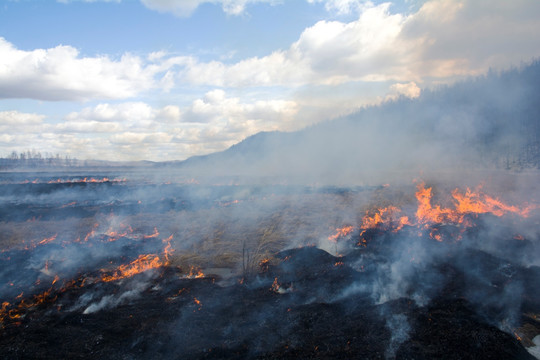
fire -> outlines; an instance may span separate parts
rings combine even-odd
[[[41,304],[46,303],[50,303],[55,302],[59,295],[52,296],[53,289],[51,288],[42,293],[33,296],[32,300],[28,300],[22,299],[17,305],[13,305],[5,300],[0,309],[0,326],[8,319],[12,320],[16,320],[20,319],[25,315],[26,311]],[[19,295],[16,299],[20,299]]]
[[[126,181],[125,177],[124,179],[114,178],[116,179],[111,179],[107,177],[99,178],[93,178],[83,177],[85,178],[71,179],[62,179],[60,178],[53,180],[48,181],[47,183],[52,184],[65,184],[86,183],[99,183],[120,182],[124,182]]]
[[[442,235],[438,233],[438,228],[432,226],[438,224],[453,224],[459,226],[462,230],[474,225],[470,220],[471,216],[477,216],[481,214],[490,214],[500,217],[507,214],[514,214],[526,218],[535,207],[531,205],[521,208],[517,206],[507,204],[482,192],[480,186],[474,191],[468,188],[463,193],[457,188],[451,192],[450,200],[454,207],[444,207],[438,204],[432,205],[433,189],[422,182],[418,184],[416,193],[417,207],[413,220],[401,214],[402,210],[394,206],[390,206],[366,213],[362,221],[359,245],[366,245],[366,240],[361,236],[369,229],[380,228],[397,232],[407,225],[430,230],[429,237],[438,241],[443,241]],[[418,236],[422,236],[421,230]]]
[[[166,244],[166,245],[163,251],[163,254],[168,264],[169,260],[169,256],[176,250],[172,248],[171,242],[173,238],[173,234],[172,234],[167,238],[162,240],[162,242]]]
[[[160,235],[159,232],[155,226],[154,228],[154,232],[152,234],[148,235],[144,235],[143,238],[144,239],[156,238],[157,237]]]
[[[75,201],[68,203],[61,206],[60,208],[64,208],[73,206],[77,204],[77,202]]]
[[[436,223],[457,222],[458,220],[456,212],[450,209],[442,208],[437,204],[434,208],[431,204],[432,194],[432,188],[430,187],[426,188],[424,183],[419,183],[416,194],[416,198],[418,202],[418,207],[416,213],[418,224],[426,224],[426,228],[428,223]]]
[[[457,188],[451,193],[456,202],[456,210],[460,213],[465,213],[467,212],[476,214],[491,213],[496,216],[500,217],[508,213],[514,213],[523,217],[527,217],[529,213],[533,208],[532,205],[522,209],[516,206],[511,206],[504,203],[498,199],[489,196],[480,192],[481,191],[474,192],[467,188],[465,194],[460,194]]]
[[[110,228],[105,234],[109,238],[108,241],[111,242],[127,236],[133,233],[133,229],[128,225],[129,226],[124,226],[123,225],[124,229],[122,232],[118,231],[114,231]]]
[[[335,234],[328,237],[328,240],[335,242],[337,241],[337,239],[348,235],[353,231],[354,227],[352,226],[343,226],[345,227],[335,229],[337,230]]]
[[[56,234],[48,238],[45,238],[38,243],[38,245],[42,245],[47,244],[55,240],[58,234]]]
[[[198,306],[198,309],[196,310],[200,311],[202,308],[202,304],[200,300],[195,297],[193,299],[194,303]]]
[[[266,258],[264,259],[262,259],[259,263],[259,267],[262,273],[263,272],[267,272],[269,269],[270,263],[270,259]]]
[[[455,223],[465,225],[465,215],[491,214],[500,217],[508,213],[512,213],[523,217],[527,217],[529,213],[534,207],[530,206],[520,209],[519,207],[508,205],[498,199],[483,193],[480,185],[475,192],[468,188],[466,189],[465,193],[461,193],[457,187],[451,194],[454,201],[455,209],[447,208],[441,208],[439,205],[431,206],[432,190],[431,186],[426,188],[424,183],[419,183],[416,195],[419,204],[416,216],[420,224],[439,223]]]
[[[87,242],[89,239],[90,238],[94,236],[97,228],[99,227],[99,223],[95,223],[93,226],[92,230],[85,236],[84,242]]]
[[[88,279],[82,275],[79,278],[61,282],[60,276],[51,274],[51,262],[46,260],[42,272],[52,277],[51,286],[48,290],[36,295],[32,295],[27,298],[23,298],[24,293],[22,292],[14,298],[12,302],[5,301],[0,304],[0,329],[6,321],[11,321],[12,324],[20,324],[20,319],[22,319],[29,310],[44,303],[54,303],[58,298],[60,294],[73,287],[84,287]],[[145,254],[139,255],[137,259],[127,264],[123,264],[112,270],[108,269],[101,269],[102,277],[90,279],[92,283],[96,281],[110,282],[128,278],[152,269],[160,268],[169,264],[169,255],[174,252],[171,243],[174,235],[170,235],[169,237],[162,240],[165,245],[162,258],[156,254]],[[192,268],[188,277],[198,278],[204,277],[204,273],[199,269]],[[128,226],[122,234],[110,231],[104,235],[113,236],[125,236],[125,233],[134,231]],[[159,233],[155,227],[152,234],[144,236],[135,236],[139,239],[146,238],[154,238],[159,236]],[[86,234],[85,241],[94,235],[100,224],[96,223],[90,233]],[[55,240],[57,235],[44,239],[38,244],[45,244]],[[39,277],[35,283],[35,287],[44,283]],[[15,283],[7,283],[11,286],[15,286]]]
[[[226,202],[222,202],[219,204],[223,207],[225,207],[233,205],[240,203],[240,200],[233,200],[231,201]]]
[[[280,289],[280,286],[278,282],[278,278],[276,276],[271,286],[270,290],[274,292],[279,293]]]
[[[191,279],[196,278],[201,278],[205,277],[205,276],[201,269],[192,266],[191,265],[189,274],[184,277]]]
[[[161,267],[165,265],[160,259],[157,255],[151,254],[141,255],[135,260],[128,264],[121,265],[110,275],[103,275],[101,279],[102,281],[107,282],[114,281],[130,277],[143,272]],[[102,270],[102,272],[107,272],[107,270]]]
[[[402,229],[406,225],[410,225],[408,216],[397,216],[401,211],[400,209],[394,206],[388,206],[388,207],[377,209],[373,216],[369,216],[368,211],[362,220],[361,229],[364,231],[368,229],[373,228],[382,227],[387,228],[391,227],[394,231],[398,231]]]

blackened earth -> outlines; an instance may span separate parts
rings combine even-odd
[[[402,244],[412,236],[405,229],[398,233],[372,233],[367,247],[360,246],[345,256],[334,256],[313,246],[283,251],[270,264],[255,271],[241,282],[241,278],[225,281],[218,276],[195,279],[182,278],[178,268],[164,267],[115,282],[84,281],[50,295],[44,303],[30,308],[18,319],[5,321],[0,331],[0,357],[7,359],[157,359],[161,358],[174,359],[383,359],[533,359],[511,330],[523,324],[525,313],[538,313],[540,309],[540,268],[526,267],[473,248],[465,241],[440,243],[426,237],[414,243],[432,254],[429,258],[408,260],[413,266],[403,266],[405,273],[395,273],[396,267],[406,256],[388,255],[408,248]],[[527,317],[528,326],[540,330],[540,323]],[[81,275],[92,279],[92,273]]]

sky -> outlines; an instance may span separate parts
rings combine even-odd
[[[294,131],[402,96],[416,98],[425,90],[485,73],[490,69],[498,71],[523,65],[540,56],[540,0],[417,0],[381,1],[345,0],[0,0],[0,157],[15,152],[31,150],[81,159],[166,161],[179,160],[223,150],[260,131]]]

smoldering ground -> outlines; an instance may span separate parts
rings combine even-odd
[[[149,319],[158,320],[159,330],[149,323],[122,336],[136,357],[151,357],[158,353],[177,357],[204,357],[209,349],[219,357],[240,356],[257,357],[274,353],[293,357],[297,352],[317,354],[363,354],[370,358],[398,356],[416,337],[418,314],[436,301],[466,298],[475,315],[474,326],[495,326],[507,333],[514,333],[521,325],[523,310],[534,311],[538,294],[534,290],[537,268],[531,265],[531,253],[538,248],[532,225],[539,219],[535,209],[526,217],[508,215],[501,218],[487,214],[474,217],[475,225],[463,232],[455,230],[451,224],[435,224],[447,228],[442,243],[430,238],[430,229],[413,224],[419,201],[414,196],[419,183],[406,185],[356,188],[277,186],[270,191],[270,187],[230,186],[196,190],[184,199],[178,185],[143,187],[141,208],[124,207],[123,202],[133,203],[134,184],[124,200],[116,189],[114,206],[99,212],[101,205],[85,203],[96,211],[89,219],[78,214],[63,220],[54,217],[5,222],[1,225],[24,243],[8,239],[3,256],[3,295],[18,319],[5,318],[6,339],[32,339],[17,331],[24,324],[39,328],[44,305],[20,309],[21,298],[30,304],[32,297],[53,287],[45,307],[50,318],[80,317],[84,319],[112,319],[118,314],[150,311]],[[364,219],[380,206],[398,205],[412,223],[396,232],[382,224],[363,230]],[[154,254],[161,261],[155,269],[109,283],[99,280],[119,266],[130,264],[143,254]],[[189,208],[152,211],[142,203],[159,198],[196,203],[198,195],[202,198],[198,205]],[[215,270],[220,276],[209,274],[204,283],[198,284],[189,276],[192,267]],[[434,191],[433,206],[453,206],[443,200],[450,185],[439,183]],[[516,185],[510,191],[500,192],[500,198],[513,205],[523,188]],[[129,186],[123,182],[96,189],[96,199],[111,192],[111,187]],[[162,268],[173,268],[173,280],[163,280]],[[164,307],[174,304],[162,319],[154,307]],[[333,237],[342,226],[352,227],[352,232]],[[173,252],[165,255],[166,239],[170,238]],[[494,190],[498,184],[484,184],[485,190]],[[70,199],[77,197],[76,191],[71,189]],[[509,346],[513,335],[503,342]],[[41,244],[44,235],[51,240]],[[101,332],[98,326],[90,332]]]
[[[401,99],[296,133],[259,134],[221,154],[129,172],[68,175],[53,183],[54,174],[9,174],[0,182],[1,244],[2,348],[13,357],[30,356],[39,348],[48,356],[77,354],[82,357],[121,358],[126,354],[134,358],[329,357],[399,358],[449,356],[479,358],[505,354],[510,358],[528,358],[523,345],[529,346],[540,332],[539,313],[538,225],[540,197],[534,150],[537,128],[537,62],[525,68],[479,78],[424,94],[418,100]],[[459,202],[451,195],[456,188],[461,196],[472,192],[470,204],[495,200],[502,202],[490,210],[458,211]],[[420,184],[431,191],[429,207],[418,199]],[[420,207],[439,214],[431,221],[419,215]],[[52,345],[42,349],[44,328]],[[518,126],[506,121],[518,118]],[[100,179],[90,183],[83,178]]]

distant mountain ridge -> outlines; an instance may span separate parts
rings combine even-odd
[[[295,132],[262,132],[251,136],[223,151],[202,156],[195,156],[183,161],[152,162],[148,161],[118,162],[95,160],[80,160],[34,154],[14,153],[8,158],[0,159],[0,169],[7,170],[18,169],[59,168],[63,170],[91,167],[179,170],[185,174],[216,176],[296,177],[312,182],[333,183],[364,178],[378,174],[399,173],[406,171],[416,174],[431,170],[464,169],[504,169],[519,170],[540,168],[540,61],[536,60],[524,66],[497,73],[491,71],[484,75],[435,89],[425,91],[416,99],[402,98],[359,110],[347,116],[323,122]]]
[[[224,151],[203,156],[196,156],[176,164],[183,169],[204,173],[227,175],[263,175],[304,174],[326,177],[355,174],[360,172],[457,167],[503,168],[508,169],[540,168],[540,61],[535,61],[518,69],[507,70],[497,74],[493,72],[434,90],[426,90],[416,99],[402,98],[360,110],[346,117],[324,122],[296,132],[264,132],[253,135]]]

